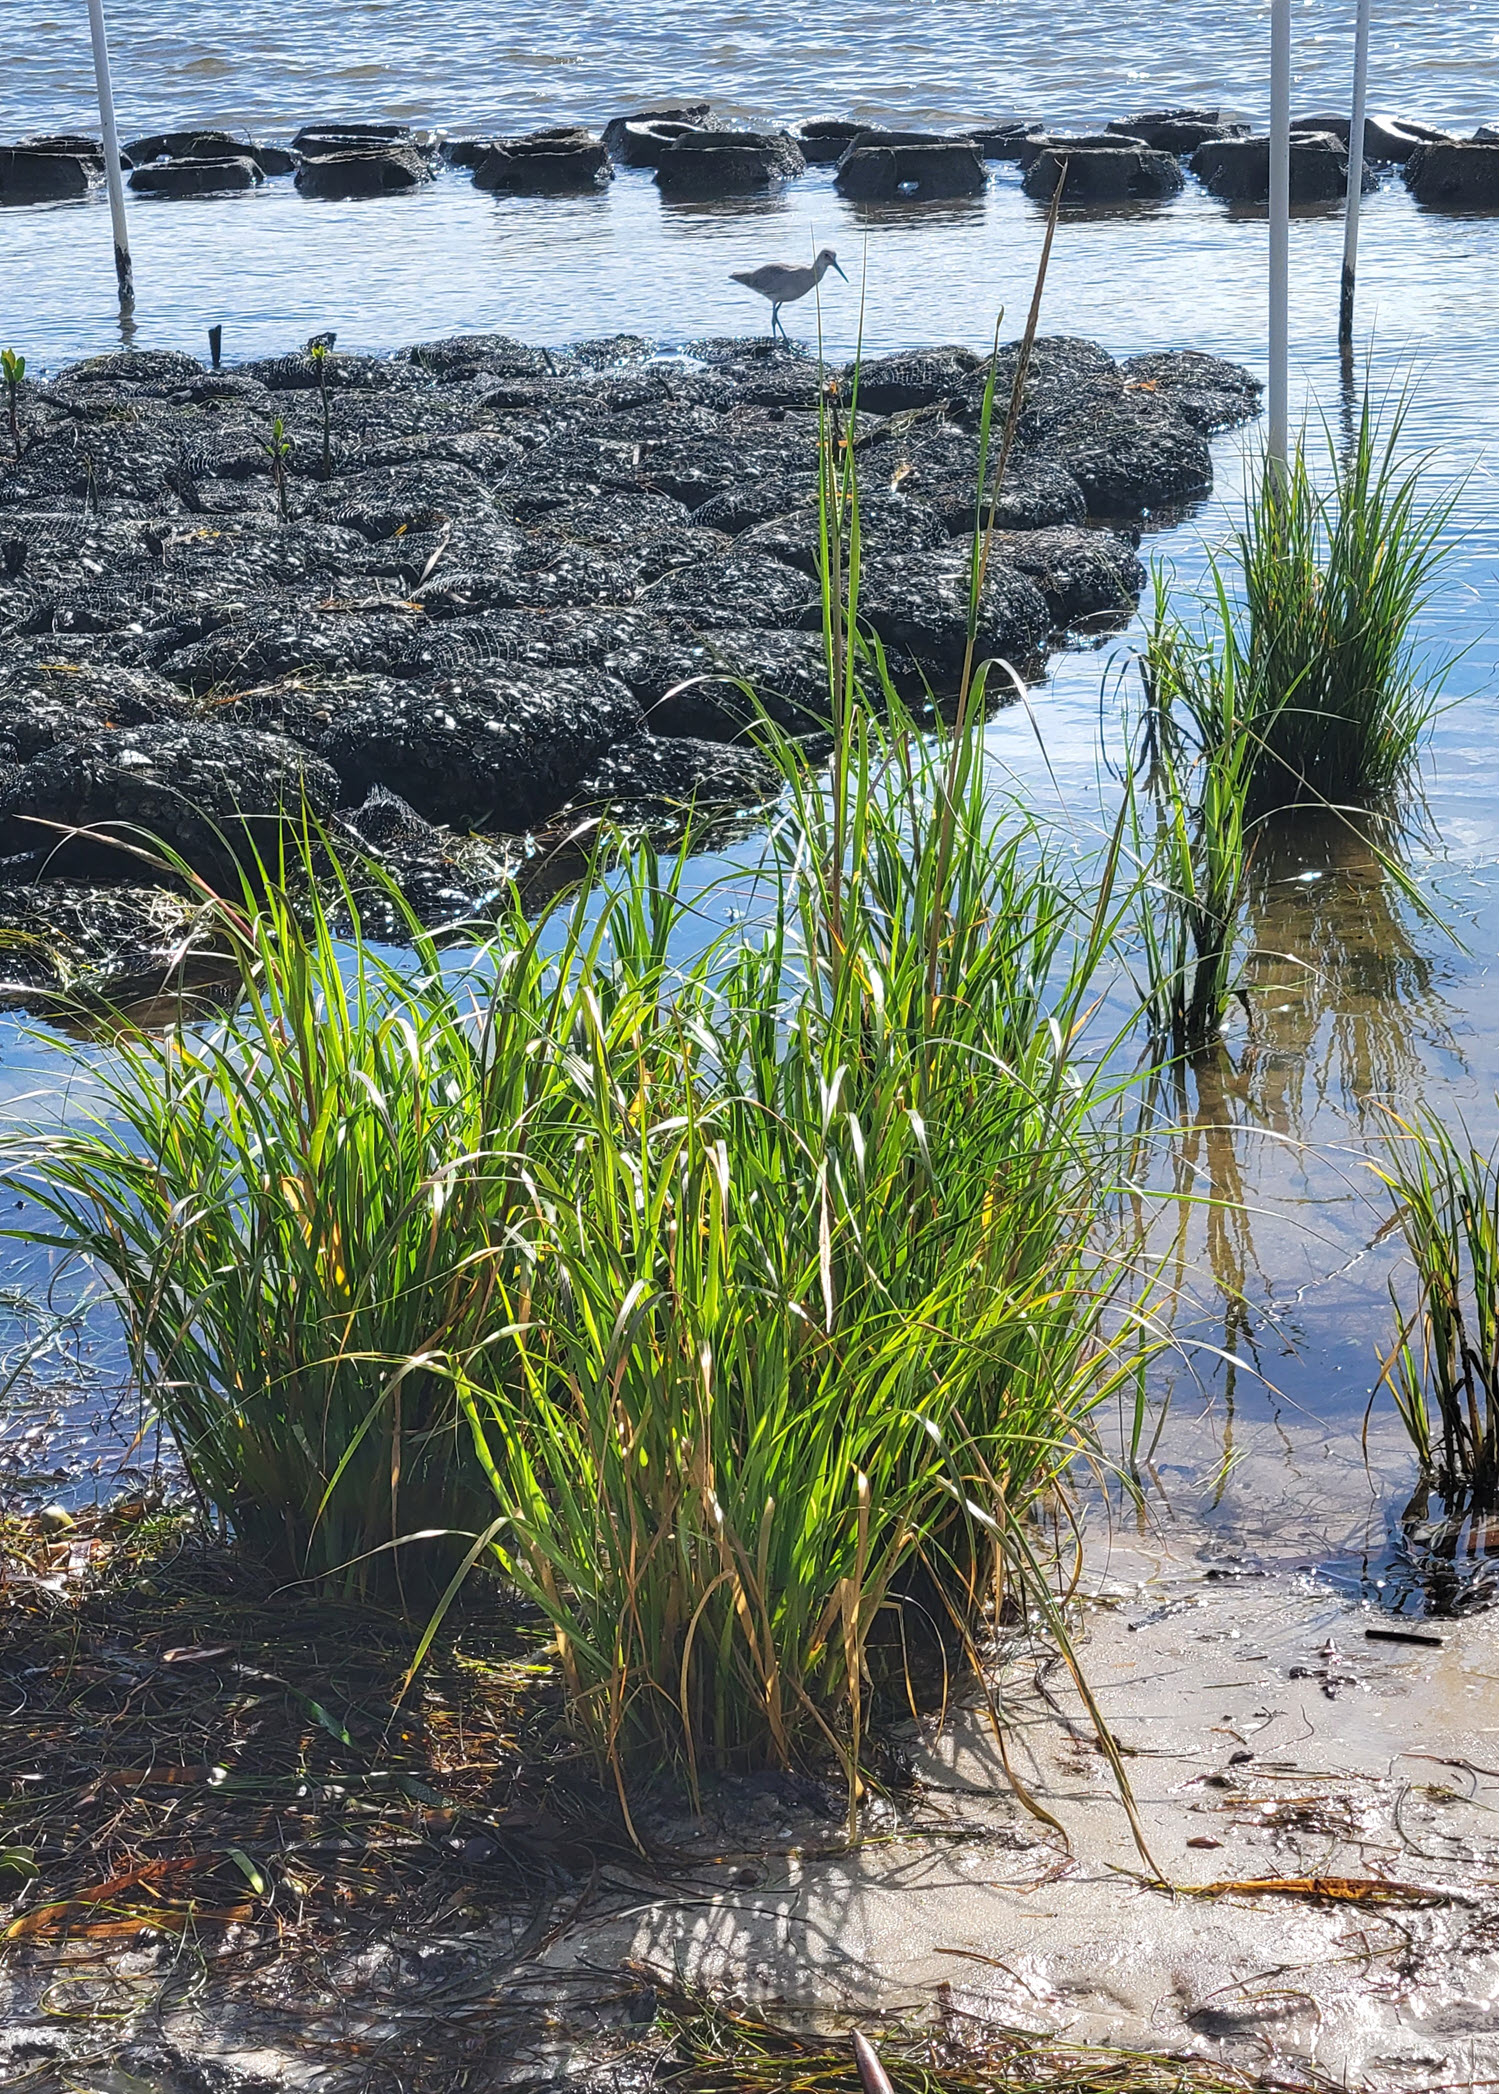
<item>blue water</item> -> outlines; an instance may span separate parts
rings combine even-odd
[[[749,0],[714,8],[695,0],[605,0],[581,9],[546,0],[496,9],[484,0],[241,0],[231,8],[204,0],[106,0],[121,125],[132,131],[211,119],[284,133],[315,117],[364,113],[460,127],[509,128],[545,121],[599,121],[643,101],[678,95],[708,96],[727,117],[785,121],[843,112],[867,120],[955,123],[1014,111],[1055,121],[1089,121],[1180,101],[1222,104],[1250,114],[1265,110],[1269,1],[1175,0],[1149,13],[1129,0],[1038,6],[1031,0],[846,0],[834,9],[815,0]],[[1495,11],[1476,0],[1378,6],[1369,67],[1371,106],[1440,122],[1476,123],[1494,115]],[[0,134],[87,122],[94,92],[84,8],[11,0],[0,100]],[[1347,106],[1354,0],[1304,0],[1295,9],[1293,83],[1299,109]]]

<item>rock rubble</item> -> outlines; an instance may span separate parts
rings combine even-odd
[[[209,127],[144,135],[123,148],[132,190],[161,200],[250,189],[287,175],[309,199],[338,200],[405,194],[432,180],[440,166],[467,174],[479,190],[510,196],[575,196],[605,189],[620,169],[648,173],[668,203],[699,204],[770,192],[814,166],[831,167],[838,194],[860,207],[913,206],[981,197],[989,182],[986,162],[1019,163],[1026,195],[1048,204],[1066,167],[1063,204],[1073,210],[1111,211],[1172,200],[1192,177],[1226,203],[1260,205],[1266,199],[1268,144],[1247,123],[1218,108],[1164,107],[1113,120],[1093,135],[1057,132],[1039,120],[1010,114],[946,133],[907,132],[834,117],[813,117],[791,132],[722,123],[705,100],[663,104],[612,117],[599,132],[575,124],[548,127],[516,137],[447,135],[402,124],[354,120],[304,125],[285,147]],[[1374,187],[1372,168],[1400,166],[1418,201],[1431,210],[1495,211],[1497,144],[1489,124],[1465,139],[1410,118],[1370,114],[1364,131],[1363,186]],[[85,198],[103,177],[103,147],[89,136],[53,135],[0,146],[0,208]],[[1332,207],[1345,190],[1350,120],[1332,111],[1293,119],[1292,198],[1298,205]]]
[[[492,884],[526,855],[526,836],[622,813],[659,826],[694,806],[733,812],[775,795],[776,776],[750,744],[762,716],[799,735],[826,727],[817,470],[820,392],[854,446],[861,489],[861,616],[914,704],[941,704],[963,668],[972,533],[995,521],[977,646],[1028,678],[1071,630],[1126,621],[1145,578],[1134,547],[1142,524],[1210,486],[1208,434],[1256,412],[1257,385],[1237,367],[1181,350],[1117,363],[1095,344],[1061,337],[1037,341],[1009,469],[976,507],[986,365],[964,348],[923,349],[836,373],[761,341],[703,342],[670,357],[628,338],[551,352],[493,334],[421,343],[390,357],[295,353],[213,373],[182,352],[125,352],[91,359],[19,388],[20,454],[0,461],[0,887],[142,879],[116,841],[150,832],[210,880],[278,847],[278,825],[306,810],[350,839],[399,833],[393,876],[428,909],[461,913],[466,865]],[[1000,351],[995,381],[1007,399],[1018,350]],[[332,425],[325,476],[322,389]]]

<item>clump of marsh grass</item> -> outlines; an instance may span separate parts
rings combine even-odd
[[[1423,461],[1402,456],[1405,403],[1398,401],[1381,436],[1368,390],[1347,449],[1328,433],[1329,489],[1319,492],[1299,446],[1285,476],[1259,475],[1234,544],[1245,598],[1242,678],[1255,699],[1256,797],[1262,806],[1294,801],[1386,800],[1408,784],[1435,707],[1439,677],[1420,658],[1413,631],[1441,562],[1455,495],[1422,499]]]
[[[206,1026],[156,1035],[122,1027],[112,1054],[84,1076],[75,1115],[59,1132],[11,1142],[5,1175],[50,1219],[26,1224],[25,1239],[90,1262],[113,1286],[139,1387],[172,1432],[201,1500],[230,1522],[241,1541],[288,1572],[358,1591],[392,1567],[389,1547],[407,1534],[472,1522],[479,1491],[465,1486],[468,1440],[460,1399],[465,1375],[490,1326],[492,1217],[506,1213],[510,1130],[524,1121],[544,1069],[507,1027],[514,1003],[495,993],[478,1005],[445,979],[437,948],[409,915],[412,964],[397,970],[357,936],[343,945],[309,882],[294,905],[275,883],[257,881],[238,905],[212,902],[212,932],[239,980],[235,1007]],[[536,951],[525,942],[507,957],[505,986],[538,988]]]
[[[1397,1322],[1396,1341],[1382,1362],[1381,1374],[1424,1472],[1456,1511],[1493,1512],[1497,1504],[1497,1427],[1500,1423],[1500,1330],[1497,1326],[1497,1296],[1500,1292],[1500,1182],[1494,1145],[1486,1156],[1464,1130],[1455,1137],[1432,1112],[1418,1111],[1407,1118],[1392,1112],[1378,1175],[1389,1190],[1415,1275],[1409,1307],[1393,1284],[1392,1299]]]
[[[1249,746],[1248,806],[1256,814],[1304,803],[1387,803],[1408,785],[1437,702],[1442,673],[1422,657],[1414,632],[1441,562],[1455,495],[1423,500],[1423,460],[1403,457],[1404,403],[1398,402],[1381,435],[1368,392],[1347,447],[1328,431],[1328,489],[1320,491],[1300,446],[1282,472],[1265,466],[1255,474],[1227,559],[1212,561],[1203,630],[1191,639],[1184,632],[1160,663],[1169,697],[1202,722],[1224,712],[1216,681],[1233,684]]]
[[[869,1646],[886,1622],[899,1633],[901,1581],[924,1573],[962,1644],[1011,1584],[1037,1589],[1026,1519],[1086,1443],[1088,1416],[1138,1356],[1136,1333],[1115,1349],[1104,1334],[1116,1277],[1093,1244],[1109,1169],[1094,1123],[1101,1090],[1073,1055],[1100,950],[1021,824],[996,820],[973,753],[959,768],[959,806],[945,801],[950,754],[860,716],[844,727],[850,829],[840,836],[825,784],[794,768],[765,937],[721,949],[666,988],[674,907],[636,877],[605,911],[611,971],[572,994],[568,1052],[580,1117],[569,1145],[527,1146],[533,1218],[488,1387],[473,1386],[474,1423],[494,1485],[507,1568],[554,1618],[575,1715],[607,1759],[700,1768],[841,1759],[854,1780],[868,1718]]]
[[[1338,811],[1366,831],[1409,781],[1436,702],[1437,678],[1420,660],[1413,630],[1439,563],[1454,497],[1421,504],[1420,464],[1401,460],[1402,405],[1379,437],[1368,394],[1347,449],[1329,439],[1330,487],[1319,492],[1300,448],[1282,473],[1264,469],[1255,478],[1228,556],[1210,558],[1206,587],[1193,622],[1170,609],[1160,575],[1141,660],[1145,699],[1137,760],[1124,780],[1132,852],[1142,872],[1136,930],[1143,974],[1142,1002],[1150,1037],[1179,1056],[1202,1053],[1216,1039],[1239,984],[1250,855],[1277,817],[1306,806]]]

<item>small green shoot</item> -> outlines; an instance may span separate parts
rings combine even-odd
[[[19,389],[26,370],[25,356],[8,347],[0,351],[0,373],[6,386],[9,428],[16,459],[21,460],[23,450],[19,413]]]
[[[273,418],[270,434],[262,446],[271,463],[271,471],[277,497],[279,519],[283,524],[289,520],[287,492],[287,462],[293,445],[280,415]]]
[[[322,419],[322,478],[327,483],[333,476],[331,445],[331,412],[328,379],[328,345],[322,341],[315,340],[309,346],[308,353],[316,368],[320,395]]]

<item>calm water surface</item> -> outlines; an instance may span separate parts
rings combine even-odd
[[[1496,1080],[1495,220],[1424,215],[1389,177],[1364,206],[1357,366],[1381,392],[1410,388],[1408,436],[1435,490],[1461,481],[1448,565],[1422,635],[1432,649],[1462,653],[1425,767],[1429,827],[1409,853],[1430,914],[1413,911],[1343,831],[1308,832],[1284,861],[1263,864],[1252,913],[1261,960],[1254,1030],[1183,1097],[1179,1222],[1186,1264],[1180,1330],[1203,1343],[1162,1377],[1173,1401],[1147,1473],[1152,1517],[1282,1558],[1353,1565],[1380,1551],[1411,1474],[1403,1443],[1377,1410],[1366,1464],[1359,1432],[1399,1265],[1367,1162],[1380,1104],[1425,1101],[1483,1135],[1494,1127]],[[470,0],[426,12],[391,0],[222,8],[116,0],[110,11],[123,129],[215,120],[281,136],[315,116],[376,115],[495,130],[608,115],[664,93],[706,93],[727,117],[789,121],[819,113],[945,125],[1009,110],[1086,123],[1184,97],[1262,111],[1267,7],[1044,8],[1029,0],[812,6],[509,8],[502,21]],[[130,205],[140,297],[132,340],[197,349],[210,321],[224,324],[226,357],[283,349],[330,325],[344,346],[377,349],[460,329],[497,329],[553,343],[624,330],[669,345],[764,324],[729,270],[834,243],[856,284],[826,283],[822,322],[829,354],[946,340],[986,348],[1001,305],[1017,329],[1030,289],[1041,225],[1012,168],[996,168],[986,197],[961,205],[868,212],[843,203],[820,170],[766,200],[670,209],[641,174],[587,200],[491,200],[449,174],[416,196],[370,204],[306,203],[284,182],[244,198]],[[1190,187],[1171,205],[1063,219],[1047,288],[1044,329],[1095,337],[1118,355],[1161,346],[1196,346],[1263,369],[1266,224],[1255,213],[1231,213]],[[0,214],[0,335],[45,368],[119,344],[104,209],[94,203]],[[1102,650],[1061,656],[1045,688],[988,730],[997,777],[1083,840],[1099,802]],[[1372,105],[1467,127],[1493,115],[1493,10],[1425,4],[1377,10]],[[1293,395],[1319,446],[1348,406],[1334,340],[1342,220],[1335,213],[1299,218],[1292,232]],[[93,85],[76,11],[38,9],[0,79],[0,136],[87,123]],[[1351,6],[1311,0],[1296,12],[1297,105],[1308,110],[1346,101]],[[1147,544],[1186,588],[1194,583],[1244,484],[1246,437],[1218,441],[1216,498]],[[98,1392],[16,1461],[35,1471],[70,1446],[93,1461],[119,1358],[99,1331],[77,1354]],[[56,1056],[9,1021],[0,1030],[0,1100],[56,1087]],[[0,1445],[55,1414],[47,1388],[23,1377]]]

